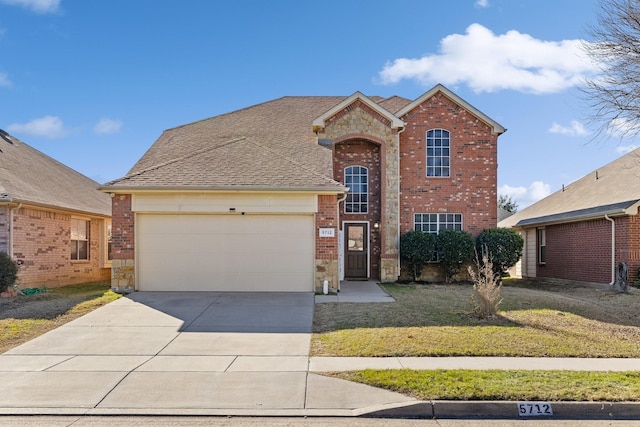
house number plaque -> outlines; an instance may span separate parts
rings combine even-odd
[[[334,237],[335,235],[335,229],[333,228],[319,228],[319,237]]]

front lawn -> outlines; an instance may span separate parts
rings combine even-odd
[[[311,350],[312,356],[522,356],[551,357],[640,357],[640,293],[635,290],[624,294],[588,286],[539,283],[513,279],[505,281],[502,292],[503,300],[496,318],[481,320],[470,316],[471,284],[400,285],[386,285],[384,289],[396,299],[396,303],[370,304],[329,303],[316,305]]]

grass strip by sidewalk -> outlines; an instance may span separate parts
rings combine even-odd
[[[108,283],[88,283],[49,289],[47,293],[29,296],[19,296],[14,300],[4,305],[4,311],[0,312],[0,353],[4,352],[86,314],[121,297],[122,296],[111,291]]]
[[[485,371],[469,370],[370,370],[334,373],[328,375],[401,393],[422,400],[486,400],[519,401],[640,401],[640,372],[604,372],[558,371],[490,370]]]

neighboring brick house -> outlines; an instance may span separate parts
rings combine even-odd
[[[108,242],[110,229],[111,201],[109,196],[98,190],[99,184],[60,163],[0,129],[0,251],[8,253],[19,265],[19,285],[28,287],[55,286],[93,281],[108,280],[110,276],[110,262],[108,254]]]
[[[526,241],[523,256],[516,270],[519,276],[534,278],[549,278],[596,283],[615,283],[617,265],[622,262],[627,264],[630,282],[637,280],[637,269],[640,264],[640,218],[638,214],[640,203],[640,178],[638,174],[640,154],[640,148],[592,172],[545,198],[501,221],[498,226],[518,230]]]
[[[370,97],[357,92],[349,97],[285,97],[165,131],[126,176],[100,187],[113,196],[113,286],[149,290],[311,291],[321,289],[326,280],[331,289],[337,289],[341,279],[373,279],[386,282],[397,280],[401,273],[398,249],[399,235],[416,228],[431,233],[445,227],[467,230],[474,234],[497,225],[497,139],[506,129],[439,84],[416,99]]]

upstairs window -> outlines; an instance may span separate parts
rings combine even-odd
[[[347,197],[345,201],[345,213],[368,213],[368,172],[367,168],[359,166],[351,166],[346,168],[344,173],[345,179],[345,184],[349,189]]]
[[[426,151],[427,149],[426,160],[427,164],[426,173],[427,177],[450,177],[450,132],[443,129],[430,129],[426,135]]]
[[[414,229],[418,231],[427,232],[437,235],[441,229],[445,229],[462,230],[462,214],[458,213],[442,213],[438,214],[434,213],[416,213],[414,216]]]
[[[71,218],[71,260],[88,260],[89,252],[89,221],[85,220]]]

